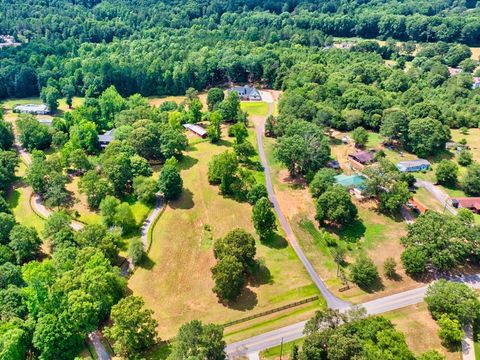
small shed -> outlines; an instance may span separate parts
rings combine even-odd
[[[431,166],[430,162],[424,159],[416,159],[418,160],[402,161],[397,163],[396,166],[401,172],[416,172],[426,170]]]
[[[202,138],[206,138],[208,134],[206,129],[198,125],[194,124],[184,124],[183,127]]]

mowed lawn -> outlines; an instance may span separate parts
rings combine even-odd
[[[251,116],[267,116],[269,111],[269,107],[267,103],[265,102],[259,102],[253,101],[249,102],[245,101],[241,103],[241,109],[248,112]]]
[[[22,178],[25,175],[26,167],[24,163],[20,162],[19,166],[16,173],[17,179],[13,185],[13,188],[8,195],[6,199],[15,217],[17,222],[23,225],[34,227],[39,233],[41,237],[42,235],[45,221],[33,211],[30,205],[30,200],[32,193],[32,188],[25,184]]]
[[[251,206],[246,203],[240,203],[219,194],[218,186],[209,185],[207,177],[208,163],[213,156],[226,150],[229,142],[225,141],[220,145],[213,145],[208,142],[199,143],[189,149],[181,163],[184,192],[179,200],[170,203],[154,229],[152,247],[144,268],[139,268],[130,279],[129,286],[134,293],[143,297],[148,307],[152,308],[159,323],[159,334],[162,339],[168,339],[175,335],[180,325],[193,319],[220,324],[302,299],[317,293],[296,255],[283,239],[279,238],[268,244],[257,243],[257,257],[265,264],[266,270],[252,281],[235,304],[228,306],[219,303],[212,289],[214,285],[211,275],[210,269],[215,263],[212,247],[214,241],[236,227],[240,227],[254,233],[251,221]]]

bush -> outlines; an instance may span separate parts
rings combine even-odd
[[[352,131],[351,136],[352,138],[355,142],[356,146],[362,147],[366,145],[368,141],[369,135],[367,131],[362,127],[357,127]]]
[[[253,205],[259,200],[264,197],[268,199],[268,193],[266,187],[262,184],[257,184],[252,187],[252,189],[248,192],[247,197],[247,199],[249,203]]]
[[[436,174],[437,182],[441,184],[449,186],[453,186],[456,184],[458,176],[458,166],[454,162],[444,159],[439,163],[435,173]]]
[[[379,275],[377,269],[375,265],[371,259],[365,255],[361,255],[352,266],[351,271],[351,277],[352,281],[362,288],[367,289],[372,287],[379,279]]]
[[[139,264],[142,261],[145,254],[144,247],[142,242],[140,238],[135,238],[130,242],[128,250],[128,255],[131,261],[135,266]]]
[[[468,168],[467,173],[463,179],[462,183],[462,187],[465,192],[469,195],[474,196],[480,195],[480,164],[472,163]]]
[[[310,183],[309,188],[311,194],[313,198],[317,198],[330,188],[335,182],[335,177],[336,173],[333,169],[323,168],[316,173],[313,179]]]
[[[458,155],[458,161],[459,165],[464,166],[468,166],[472,164],[473,160],[473,158],[472,153],[464,149],[460,151],[460,152]]]
[[[394,278],[396,274],[396,267],[397,265],[395,260],[391,257],[390,257],[386,259],[384,263],[384,273],[387,278]]]
[[[438,334],[443,343],[447,348],[452,349],[458,348],[464,336],[464,333],[462,329],[461,325],[458,320],[450,318],[447,314],[443,314],[438,321],[439,328]]]

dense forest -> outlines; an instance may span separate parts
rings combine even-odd
[[[267,118],[266,135],[276,138],[275,157],[295,176],[306,177],[316,203],[316,220],[341,225],[358,217],[347,191],[334,185],[333,172],[324,167],[333,158],[325,129],[349,130],[357,145],[365,145],[369,130],[380,133],[389,142],[420,157],[430,157],[444,149],[453,128],[478,128],[480,120],[480,88],[473,85],[480,72],[469,46],[480,46],[480,4],[475,0],[403,1],[369,0],[260,0],[0,0],[0,35],[13,35],[21,46],[0,48],[0,99],[39,96],[54,114],[51,128],[39,123],[33,115],[20,114],[13,128],[0,111],[0,337],[0,358],[73,359],[82,348],[86,335],[110,319],[115,324],[106,330],[118,354],[132,359],[156,342],[156,323],[140,298],[127,296],[126,282],[118,270],[120,244],[137,226],[127,199],[153,206],[159,191],[167,201],[180,197],[184,185],[177,165],[189,145],[182,124],[208,122],[207,138],[217,144],[222,136],[221,122],[228,123],[230,135],[235,138],[232,150],[212,157],[208,171],[209,183],[218,185],[221,195],[252,203],[254,228],[261,239],[269,238],[277,227],[265,186],[257,182],[249,163],[256,150],[248,140],[247,116],[235,91],[224,96],[224,87],[230,83],[251,83],[283,91],[277,115]],[[415,358],[391,323],[383,318],[348,318],[336,313],[318,314],[310,323],[301,359],[336,358],[334,351],[345,341],[346,355],[362,353],[361,358]],[[433,213],[421,217],[402,240],[405,247],[401,262],[409,275],[422,275],[431,269],[450,270],[466,261],[478,264],[480,228],[469,221]],[[100,213],[102,224],[91,224],[76,232],[71,229],[71,215],[60,211],[48,218],[42,233],[19,223],[6,201],[20,161],[15,150],[14,129],[20,145],[33,156],[23,179],[49,208],[68,209],[70,197],[66,184],[75,176],[91,210]],[[218,263],[212,270],[217,297],[229,300],[238,298],[255,253],[253,236],[236,230],[218,242],[214,253]],[[366,195],[379,198],[380,211],[392,214],[409,199],[413,176],[406,176],[379,155],[379,166],[367,171]],[[194,321],[181,327],[169,359],[185,359],[198,346],[198,358],[225,358],[221,327]],[[467,195],[480,195],[480,164],[469,166],[462,186]],[[249,252],[243,263],[225,254],[235,239],[240,238]],[[184,103],[166,102],[154,108],[145,96],[186,94]],[[128,256],[135,262],[143,256],[143,243],[132,241]],[[62,97],[71,108],[74,95],[86,98],[71,111],[56,112]],[[98,136],[114,128],[115,140],[103,148]],[[129,324],[132,313],[140,315],[129,328],[133,331],[122,337],[122,322]],[[441,235],[431,239],[430,224],[442,224]],[[49,253],[42,258],[41,238],[49,243]],[[199,91],[208,90],[206,110],[200,100]],[[339,38],[362,37],[342,47]],[[153,179],[153,165],[162,164],[158,179]],[[461,244],[443,245],[460,233]],[[145,336],[136,333],[136,324],[145,324]],[[208,346],[215,347],[216,355],[203,355]],[[197,336],[208,344],[190,344]]]
[[[287,69],[304,57],[304,53],[315,53],[332,43],[331,36],[374,38],[421,42],[459,42],[476,46],[480,41],[477,1],[360,1],[331,1],[293,0],[285,2],[248,0],[226,2],[215,0],[191,1],[183,0],[163,2],[151,1],[79,1],[75,0],[37,1],[4,1],[0,1],[0,34],[13,35],[25,44],[17,48],[5,48],[0,53],[0,98],[38,95],[43,87],[53,84],[62,94],[96,96],[113,84],[123,96],[139,93],[143,95],[182,94],[190,87],[199,89],[226,82],[261,81],[270,86],[280,88]]]

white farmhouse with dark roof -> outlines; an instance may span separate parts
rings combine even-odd
[[[263,99],[262,98],[260,92],[254,87],[248,86],[250,85],[247,85],[243,86],[236,86],[231,88],[230,91],[236,91],[239,96],[241,100],[259,101]]]
[[[101,147],[103,149],[107,146],[114,140],[115,140],[114,133],[114,129],[110,129],[112,130],[109,130],[102,135],[98,135],[98,140]]]

